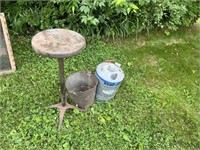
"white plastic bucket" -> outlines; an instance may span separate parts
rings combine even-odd
[[[106,102],[112,99],[116,94],[124,78],[124,73],[122,69],[121,69],[119,64],[118,63],[104,62],[97,66],[96,73],[96,77],[98,78],[99,82],[97,88],[96,96],[96,100],[102,102]]]

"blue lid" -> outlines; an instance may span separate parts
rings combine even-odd
[[[122,69],[116,64],[108,62],[104,62],[100,64],[97,67],[96,71],[97,75],[101,78],[99,79],[102,79],[108,82],[115,83],[122,82],[122,81],[124,78],[124,73]]]

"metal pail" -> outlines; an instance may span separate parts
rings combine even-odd
[[[83,108],[87,108],[93,104],[96,92],[96,89],[98,82],[97,78],[91,72],[87,71],[83,71],[72,74],[68,77],[65,84],[66,86],[66,88],[70,96],[75,104],[79,106],[77,107]]]

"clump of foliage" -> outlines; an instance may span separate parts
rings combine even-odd
[[[92,0],[85,0],[81,1],[77,0],[49,0],[51,1],[36,2],[32,1],[2,2],[3,7],[2,7],[8,19],[10,26],[14,32],[19,33],[26,33],[32,34],[39,30],[58,27],[65,28],[69,28],[73,30],[77,31],[85,35],[94,36],[99,36],[114,37],[119,36],[123,37],[134,33],[138,34],[137,33],[142,30],[146,30],[149,34],[149,30],[154,27],[165,28],[166,33],[168,34],[170,30],[177,30],[181,26],[188,26],[194,23],[198,19],[200,10],[199,1],[195,0],[187,1],[189,0],[178,0],[174,1],[166,0],[162,1],[152,0],[140,0],[136,1],[126,0]]]

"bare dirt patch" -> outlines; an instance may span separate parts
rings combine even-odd
[[[145,63],[146,63],[152,66],[158,67],[159,65],[157,60],[155,56],[148,56],[145,61]]]
[[[138,40],[136,44],[137,44],[138,48],[139,47],[145,46],[146,42],[143,40]]]
[[[167,42],[166,41],[166,46],[169,46],[175,44],[184,44],[185,42],[181,39],[173,39],[171,40]]]

